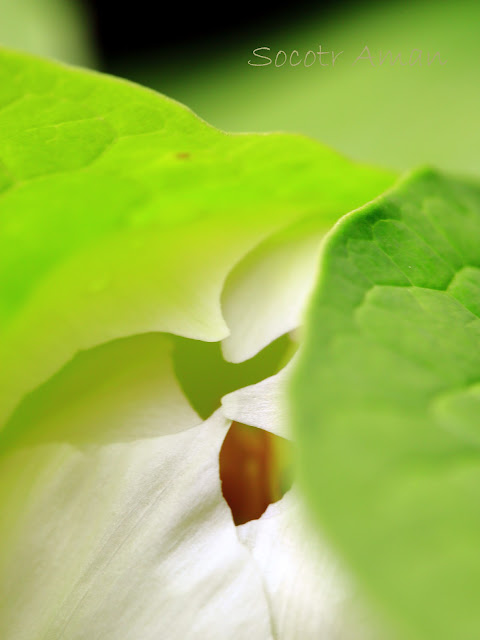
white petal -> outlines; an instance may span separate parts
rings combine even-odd
[[[256,384],[236,390],[222,398],[222,409],[226,417],[233,421],[264,429],[284,438],[291,438],[287,417],[288,411],[286,399],[288,377],[295,360],[294,357],[279,373]]]
[[[120,374],[103,389],[105,398],[98,404],[96,370],[89,370],[93,380],[89,386],[86,367],[82,375],[69,374],[78,383],[77,403],[64,402],[56,415],[54,402],[34,400],[43,410],[44,426],[50,414],[53,425],[48,433],[31,431],[24,422],[23,446],[10,447],[0,461],[0,499],[3,507],[0,528],[0,637],[10,640],[54,639],[83,640],[182,640],[271,639],[269,613],[261,579],[248,551],[238,540],[229,509],[222,497],[218,469],[218,453],[229,424],[219,412],[202,425],[184,429],[191,420],[177,396],[169,405],[169,395],[158,393],[158,409],[141,394],[139,404],[135,399],[152,370],[126,372],[127,384]],[[104,434],[96,440],[92,426],[100,426],[100,419],[106,422]],[[54,381],[55,390],[70,388],[64,379]],[[75,433],[84,423],[87,437]],[[165,387],[175,394],[173,381]],[[137,375],[138,379],[129,392],[129,385]],[[25,416],[34,417],[34,412],[25,410]],[[66,426],[62,440],[62,421]],[[132,441],[140,433],[145,437]],[[115,397],[121,408],[114,407]]]
[[[173,343],[168,337],[158,334],[148,334],[114,341],[80,354],[59,373],[27,398],[7,425],[4,435],[23,433],[23,446],[55,441],[66,442],[77,445],[109,443],[149,438],[186,429],[199,424],[201,420],[189,404],[179,386],[174,373],[171,358]]]
[[[237,527],[239,537],[250,551],[262,573],[271,609],[273,630],[276,640],[372,640],[378,636],[365,620],[364,613],[355,602],[352,590],[326,546],[319,544],[317,533],[309,529],[309,523],[296,489],[292,488],[279,502],[270,505],[261,518]]]
[[[284,232],[264,242],[239,263],[228,278],[222,298],[222,309],[225,320],[230,330],[230,335],[222,341],[222,349],[226,360],[237,363],[249,359],[278,337],[294,329],[299,325],[306,302],[313,287],[316,274],[321,239],[324,234],[316,230],[308,229],[308,233],[303,229]]]
[[[311,524],[295,485],[280,501],[270,505],[262,517],[237,527],[240,538],[251,552],[262,574],[269,599],[273,629],[276,640],[387,640],[388,636],[373,618],[372,614],[359,599],[348,580],[344,577],[328,547],[319,542],[317,527]],[[222,399],[222,409],[225,415],[232,420],[262,428],[282,437],[291,438],[287,420],[286,387],[291,370],[295,365],[295,357],[279,373],[257,384],[233,392]]]
[[[225,281],[233,266],[270,233],[272,225],[259,223],[258,227],[239,225],[235,232],[228,221],[222,226],[218,220],[206,221],[202,219],[179,232],[178,228],[157,232],[128,228],[114,235],[111,239],[72,256],[44,278],[22,307],[18,318],[3,329],[0,338],[0,361],[6,365],[0,368],[0,428],[4,424],[23,397],[55,373],[78,352],[117,339],[149,332],[173,333],[198,340],[217,341],[227,336],[229,331],[222,315],[221,296]]]

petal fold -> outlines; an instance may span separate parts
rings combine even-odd
[[[271,612],[273,632],[276,640],[386,640],[387,636],[380,634],[365,610],[359,603],[353,588],[339,567],[328,547],[319,542],[318,534],[311,526],[295,485],[280,501],[270,505],[262,517],[237,527],[239,537],[250,551],[262,574]]]
[[[236,390],[222,398],[222,409],[225,416],[231,420],[267,430],[279,436],[292,439],[287,418],[288,410],[286,401],[287,383],[295,358],[293,358],[280,372],[256,384]]]
[[[136,345],[135,352],[144,364],[147,348],[153,352],[149,367],[137,368],[128,339],[111,346],[117,356],[109,361],[117,366],[117,376],[107,376],[102,389],[100,381],[109,368],[104,365],[95,378],[96,354],[91,352],[89,362],[76,360],[64,375],[37,392],[44,395],[23,411],[22,431],[15,431],[15,446],[6,447],[0,462],[0,498],[3,510],[0,525],[0,637],[12,640],[63,638],[70,640],[178,640],[271,639],[269,611],[259,570],[237,536],[229,508],[222,497],[218,465],[218,453],[230,423],[219,411],[205,422],[191,426],[197,416],[182,402],[173,378],[168,380],[168,350],[154,343],[158,336],[141,337],[144,349]],[[165,362],[156,365],[162,373],[164,392],[148,379],[163,349]],[[35,420],[35,409],[42,409],[42,427],[37,431],[26,419]],[[65,402],[54,403],[61,390],[66,394]],[[76,388],[76,401],[71,403],[67,394]],[[104,346],[101,360],[108,360]]]
[[[263,243],[244,258],[231,273],[222,296],[222,308],[224,317],[231,333],[222,342],[223,357],[232,362],[241,362],[254,356],[271,342],[282,335],[291,331],[300,325],[303,311],[310,292],[314,284],[321,241],[325,231],[325,226],[319,230],[319,221],[313,226],[310,220],[308,225],[304,224],[283,231]]]

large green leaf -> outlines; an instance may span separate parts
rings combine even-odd
[[[207,125],[186,108],[155,93],[129,83],[4,51],[0,55],[0,400],[0,424],[24,394],[48,378],[78,351],[121,337],[158,330],[207,341],[221,340],[230,333],[221,313],[220,295],[228,273],[249,251],[270,236],[311,217],[317,232],[324,232],[342,214],[380,193],[393,181],[390,173],[354,164],[307,138],[285,135],[228,135]]]
[[[410,177],[389,194],[343,219],[325,242],[320,280],[308,317],[307,335],[293,385],[294,414],[305,471],[304,479],[323,528],[385,611],[398,623],[404,637],[426,640],[473,640],[480,637],[480,448],[480,185],[424,171]]]

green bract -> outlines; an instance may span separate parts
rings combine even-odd
[[[329,536],[370,591],[403,631],[402,637],[426,640],[477,639],[480,632],[478,597],[480,586],[480,455],[480,185],[425,171],[413,175],[386,196],[341,220],[325,242],[319,286],[310,309],[301,359],[294,380],[292,398],[306,481],[312,501]]]
[[[5,51],[0,54],[0,338],[0,423],[5,420],[24,393],[36,387],[78,351],[119,337],[153,331],[169,332],[208,341],[220,340],[230,334],[220,309],[220,295],[228,273],[243,256],[272,234],[312,217],[317,233],[324,232],[342,214],[381,192],[393,180],[390,174],[353,164],[309,139],[286,135],[227,135],[205,124],[186,108],[155,93],[115,79],[76,70]]]

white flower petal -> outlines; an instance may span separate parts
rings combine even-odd
[[[239,537],[250,551],[258,566],[263,577],[269,601],[274,637],[278,640],[384,640],[388,637],[374,620],[372,614],[358,598],[349,582],[342,573],[335,559],[326,546],[319,541],[318,532],[310,521],[295,484],[278,502],[271,504],[260,518],[237,527]],[[264,429],[286,438],[292,438],[285,417],[288,413],[286,402],[286,385],[296,357],[276,375],[252,386],[235,391],[222,399],[222,410],[230,419]]]
[[[191,407],[180,388],[175,376],[171,359],[173,344],[169,337],[158,334],[147,334],[114,341],[80,354],[59,373],[25,400],[5,429],[6,434],[23,432],[23,446],[56,441],[79,445],[108,443],[149,438],[186,429],[199,424],[201,420]]]
[[[294,357],[280,372],[256,384],[236,390],[222,398],[222,409],[226,417],[234,421],[264,429],[284,438],[291,438],[288,422],[286,418],[288,409],[286,405],[286,384],[295,359]]]
[[[239,537],[252,554],[263,576],[271,611],[273,631],[276,640],[371,640],[378,638],[370,625],[370,620],[366,622],[363,611],[357,607],[352,590],[329,551],[319,543],[317,534],[307,526],[309,522],[295,486],[280,501],[270,505],[261,518],[237,527]]]
[[[127,228],[96,246],[74,254],[56,269],[48,273],[22,307],[19,317],[3,329],[0,344],[0,361],[10,365],[0,368],[0,428],[5,423],[23,397],[52,376],[78,352],[117,339],[149,332],[166,332],[204,341],[219,341],[230,333],[221,311],[221,295],[226,278],[236,263],[274,230],[271,223],[233,227],[231,221],[202,219],[179,232],[177,228],[161,231]]]
[[[35,399],[36,407],[43,407],[44,427],[51,417],[51,429],[30,432],[26,423],[22,441],[6,451],[0,461],[0,489],[2,505],[0,537],[0,637],[10,640],[54,639],[83,640],[212,640],[239,639],[265,640],[271,638],[269,613],[261,578],[251,556],[238,539],[231,515],[222,495],[218,467],[218,453],[229,424],[219,412],[203,424],[187,429],[192,417],[176,396],[175,383],[164,380],[168,394],[158,392],[158,410],[153,404],[153,384],[148,384],[151,368],[129,370],[135,359],[125,356],[125,373],[107,382],[101,393],[94,369],[84,364],[56,380],[43,390],[46,400]],[[69,388],[69,383],[77,382],[77,401],[60,403],[58,411],[47,395]],[[111,348],[126,355],[130,341],[120,341]],[[102,435],[94,437],[102,419],[104,428]],[[35,416],[33,409],[26,408],[24,416]],[[84,424],[87,436],[75,432]],[[152,347],[153,337],[143,339]]]
[[[237,363],[249,359],[278,337],[296,328],[300,323],[305,304],[313,287],[316,274],[321,240],[323,233],[316,230],[308,229],[308,234],[303,227],[298,230],[283,232],[266,241],[245,257],[231,273],[227,281],[222,297],[222,305],[223,315],[231,333],[222,343],[223,354],[226,360]]]

